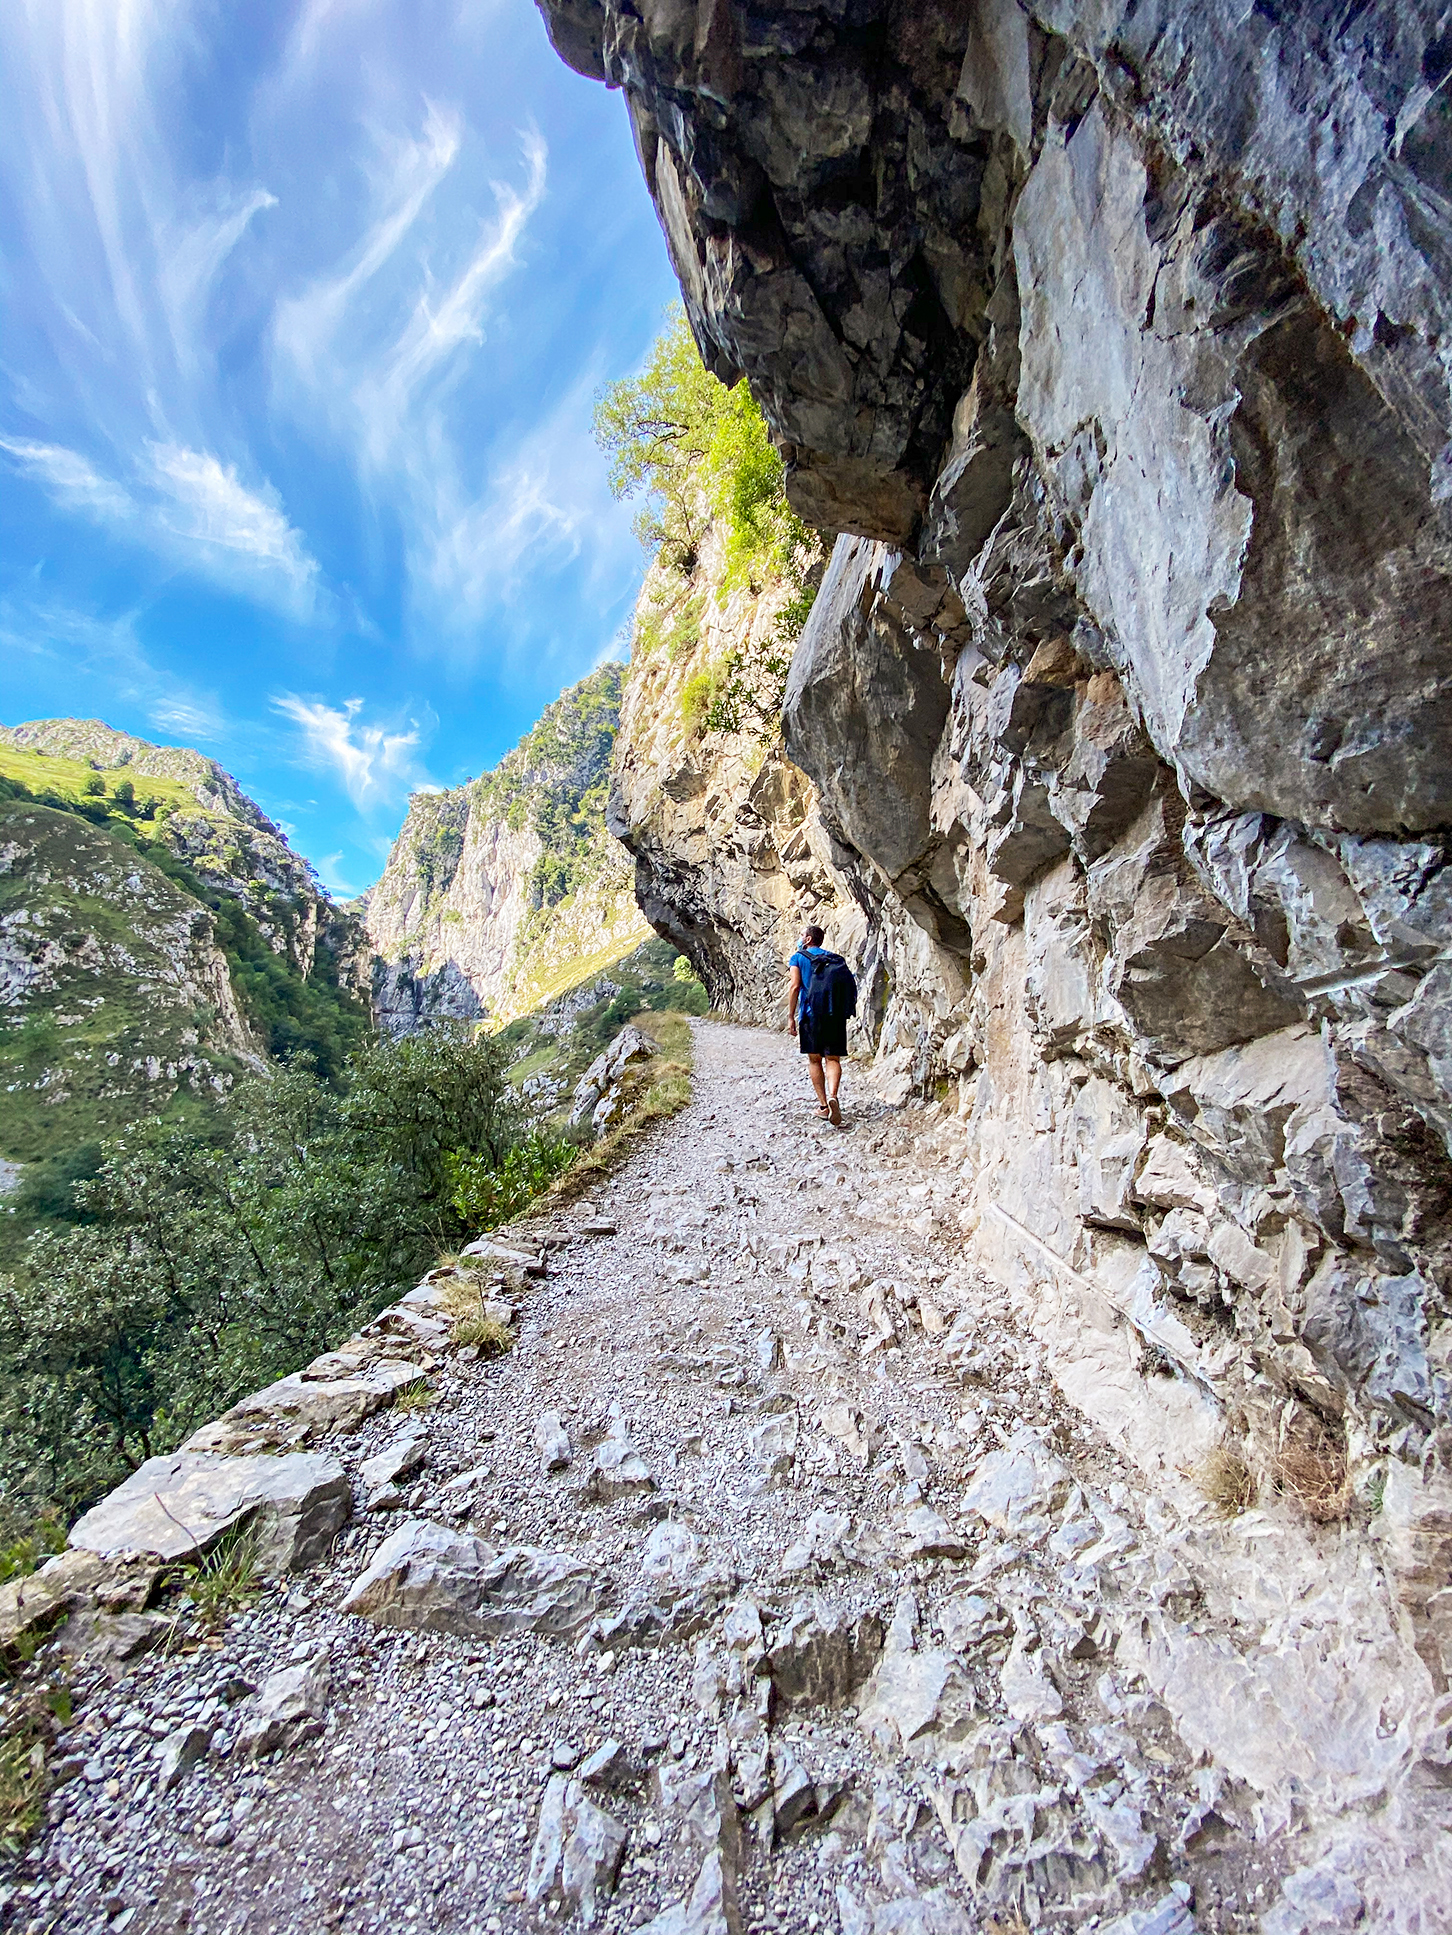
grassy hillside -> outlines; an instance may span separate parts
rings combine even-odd
[[[555,1098],[549,1112],[559,1122],[567,1116],[574,1089],[591,1062],[628,1022],[706,1013],[706,991],[694,975],[676,968],[680,958],[672,944],[654,937],[601,968],[588,968],[547,1004],[510,1022],[497,1035],[515,1087],[529,1092],[532,1083],[540,1105],[548,1103],[551,1089]],[[674,1036],[665,1044],[674,1051],[679,1045]],[[653,1024],[646,1031],[660,1034]]]
[[[104,772],[92,767],[85,759],[56,756],[0,742],[0,777],[9,787],[42,803],[80,811],[99,824],[109,821],[150,822],[169,813],[202,811],[193,788],[173,777],[145,777],[122,768]]]
[[[197,774],[139,773],[140,758],[101,772],[85,760],[14,744],[18,728],[0,740],[0,1161],[24,1166],[0,1201],[0,1261],[39,1223],[69,1213],[71,1182],[92,1173],[101,1140],[151,1116],[200,1127],[213,1119],[238,1072],[306,1053],[329,1080],[370,1031],[367,1004],[349,989],[325,932],[303,966],[292,943],[318,898],[312,876],[229,777],[196,754]],[[107,729],[76,721],[83,741],[105,750]],[[157,749],[186,773],[185,749]]]

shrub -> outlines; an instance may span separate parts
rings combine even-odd
[[[491,1164],[477,1156],[455,1151],[449,1159],[453,1207],[470,1229],[489,1230],[512,1218],[568,1168],[577,1156],[576,1146],[562,1136],[537,1128],[506,1153],[501,1163]]]
[[[41,1231],[28,1242],[16,1276],[0,1280],[0,1493],[13,1505],[14,1539],[49,1506],[70,1517],[148,1456],[168,1449],[235,1399],[334,1346],[417,1279],[436,1254],[488,1222],[516,1213],[574,1158],[573,1146],[529,1127],[495,1041],[465,1029],[437,1028],[402,1041],[373,1044],[350,1057],[341,1095],[302,1062],[237,1086],[223,1121],[205,1133],[150,1122],[103,1146],[96,1175],[71,1184],[81,1222]]]
[[[707,669],[694,674],[684,683],[679,700],[681,717],[689,733],[697,737],[705,730],[713,701],[715,688],[712,673]]]

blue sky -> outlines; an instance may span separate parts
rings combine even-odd
[[[594,390],[638,366],[676,292],[618,97],[574,75],[552,54],[531,0],[250,0],[13,0],[0,13],[7,102],[0,142],[0,721],[84,715],[220,757],[340,893],[358,891],[377,875],[412,786],[454,783],[493,764],[557,693],[610,652],[627,620],[644,561],[589,435]]]

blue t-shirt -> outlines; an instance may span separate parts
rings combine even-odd
[[[802,986],[798,993],[795,1017],[799,1022],[807,984],[810,979],[815,957],[825,954],[827,949],[796,950],[790,958],[788,966],[798,968],[801,974]]]

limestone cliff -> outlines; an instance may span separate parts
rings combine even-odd
[[[713,524],[691,572],[684,578],[658,562],[649,573],[638,604],[608,811],[609,829],[634,856],[636,900],[653,926],[686,954],[707,986],[713,1008],[748,1020],[778,1024],[783,1019],[786,962],[808,920],[825,925],[832,945],[850,953],[860,970],[863,997],[856,1037],[860,1049],[897,1045],[901,1002],[891,990],[932,987],[949,1004],[963,995],[963,976],[872,877],[824,810],[815,785],[785,753],[778,724],[785,664],[781,621],[793,589],[778,575],[759,585],[728,585],[722,532]],[[728,683],[732,702],[719,703]]]
[[[648,932],[629,894],[627,863],[603,824],[604,799],[619,716],[621,667],[608,663],[562,695],[493,772],[452,791],[415,794],[382,876],[365,898],[365,924],[374,951],[374,1006],[380,1027],[397,1035],[436,1018],[508,1020],[634,947]]]
[[[796,508],[839,538],[785,691],[785,754],[801,773],[740,837],[825,854],[864,914],[864,960],[910,921],[917,947],[897,950],[882,1058],[892,1079],[954,1079],[961,1120],[946,1187],[971,1260],[1025,1298],[1063,1386],[1150,1470],[1195,1461],[1227,1434],[1273,1495],[1367,1524],[1431,1694],[1452,1675],[1452,1324],[1452,1047],[1452,756],[1448,327],[1452,157],[1444,9],[1388,2],[1350,9],[998,0],[770,9],[540,0],[555,45],[574,66],[621,88],[702,353],[720,376],[747,375],[783,449]],[[721,890],[694,834],[650,872],[698,960]],[[710,799],[718,773],[698,760],[689,783]],[[728,759],[725,794],[753,807]]]

